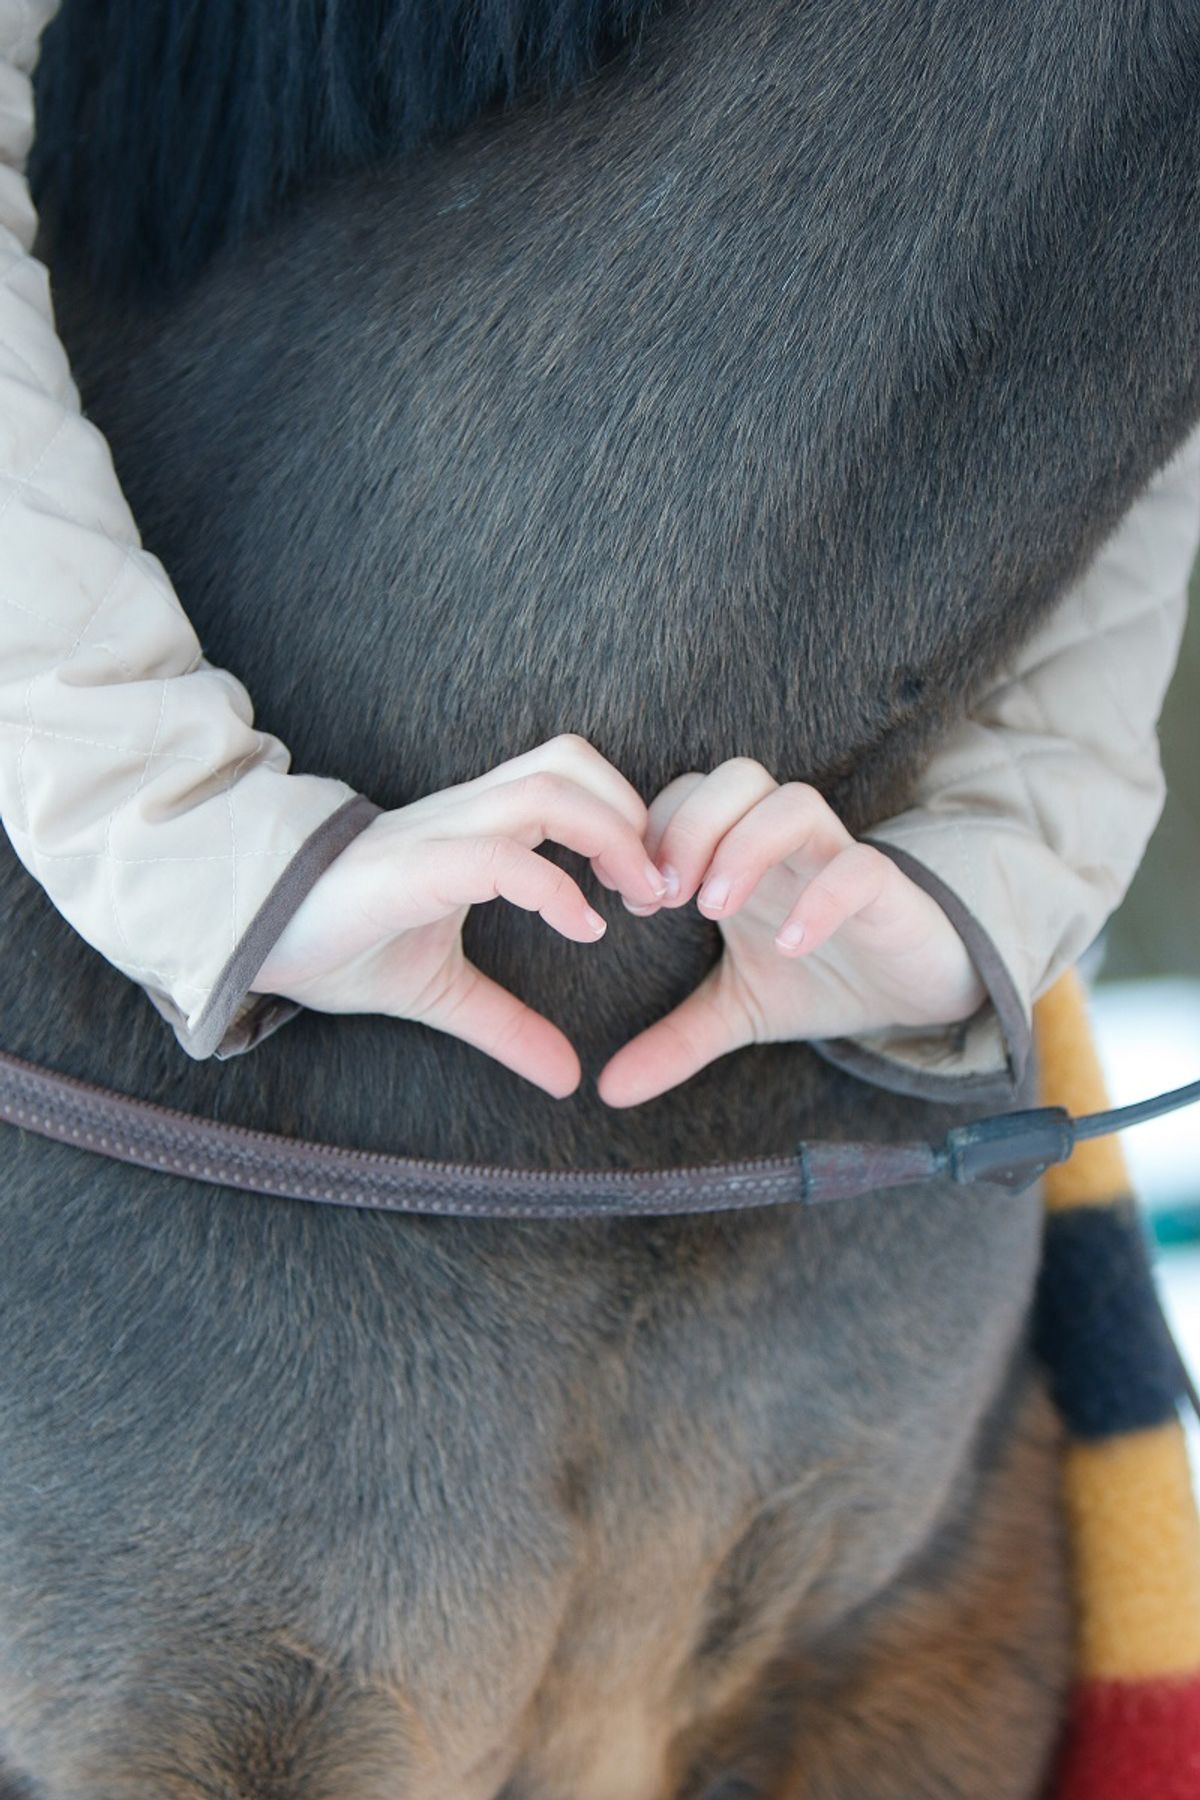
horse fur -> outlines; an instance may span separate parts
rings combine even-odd
[[[100,294],[65,265],[60,323],[147,540],[170,569],[211,660],[235,669],[302,769],[339,774],[388,807],[463,779],[563,729],[584,734],[648,797],[673,775],[741,753],[822,789],[856,832],[904,806],[921,759],[1078,572],[1199,411],[1200,18],[1175,0],[704,1],[643,19],[638,49],[556,98],[532,97],[348,173],[299,173],[275,215],[171,292]],[[1069,1659],[1052,1428],[1025,1347],[1040,1230],[1038,1201],[930,1186],[809,1216],[506,1227],[325,1214],[115,1168],[54,1145],[9,1139],[0,1267],[0,1359],[8,1383],[0,1480],[0,1746],[56,1800],[215,1795],[296,1800],[709,1800],[736,1781],[758,1796],[1033,1796],[1051,1756]],[[705,1162],[787,1149],[798,1137],[931,1135],[962,1115],[857,1084],[800,1042],[740,1052],[650,1105],[612,1114],[590,1088],[555,1103],[453,1040],[395,1021],[301,1017],[244,1059],[188,1064],[139,994],[72,937],[13,858],[1,872],[13,943],[0,986],[0,1042],[57,1067],[244,1124],[430,1156],[546,1167]],[[702,977],[720,940],[694,911],[612,921],[600,949],[568,946],[512,908],[474,911],[467,952],[570,1033],[589,1071]]]

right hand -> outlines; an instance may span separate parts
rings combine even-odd
[[[376,817],[333,861],[309,891],[256,975],[251,988],[331,1013],[379,1013],[416,1020],[468,1042],[557,1098],[573,1093],[582,1075],[578,1057],[563,1032],[467,961],[460,936],[470,905],[499,898],[540,914],[547,924],[574,942],[595,943],[606,928],[569,875],[533,849],[548,839],[588,857],[599,879],[633,905],[649,906],[666,890],[643,845],[648,810],[634,789],[583,737],[562,735],[472,780]]]

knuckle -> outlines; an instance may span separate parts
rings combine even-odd
[[[695,796],[704,786],[707,777],[697,772],[688,772],[672,781],[655,796],[651,803],[650,810],[651,817],[661,817],[666,813],[668,825],[681,815],[681,809],[695,805]]]
[[[679,815],[680,808],[687,805],[693,793],[706,778],[698,771],[689,771],[670,781],[653,797],[647,810],[647,823],[655,844],[659,844],[665,840]],[[654,854],[652,846],[648,842],[647,847]]]
[[[670,846],[675,851],[685,851],[702,844],[706,844],[713,831],[712,823],[697,809],[689,810],[686,802],[678,813],[671,819],[663,833],[662,844]]]
[[[507,853],[511,848],[510,840],[500,836],[486,835],[473,840],[472,853],[475,861],[485,870],[496,870],[504,866]]]
[[[805,911],[810,919],[818,925],[825,923],[830,917],[840,914],[843,908],[843,899],[822,876],[817,876],[808,884],[804,894]]]
[[[852,854],[857,864],[864,869],[881,874],[895,866],[875,846],[857,842],[853,847]]]
[[[790,781],[783,784],[781,791],[787,794],[790,800],[802,805],[831,811],[823,795],[812,784],[796,781]]]
[[[596,759],[599,754],[586,738],[578,733],[567,732],[558,734],[544,746],[553,753],[572,761]]]
[[[857,884],[876,892],[880,889],[895,865],[873,846],[858,843],[845,853],[846,868]]]
[[[762,763],[748,756],[740,755],[727,760],[722,766],[726,770],[755,779],[768,781],[774,784],[774,779]]]
[[[840,825],[840,820],[824,795],[808,781],[785,781],[779,793],[788,795],[788,802],[799,812],[810,815],[812,820],[831,819]]]
[[[571,785],[563,776],[550,769],[539,769],[523,777],[517,786],[522,800],[535,806],[542,806],[553,802],[561,796]]]

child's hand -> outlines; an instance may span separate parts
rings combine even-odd
[[[464,784],[377,817],[331,864],[309,891],[257,974],[252,987],[331,1013],[372,1012],[413,1019],[467,1041],[558,1098],[571,1093],[581,1079],[578,1057],[563,1032],[465,960],[460,933],[470,905],[500,898],[541,915],[548,925],[575,942],[594,943],[606,928],[571,877],[533,850],[548,839],[591,858],[598,877],[632,904],[650,902],[664,887],[642,843],[648,811],[631,785],[583,738],[565,734]]]
[[[645,845],[668,880],[678,879],[662,906],[683,906],[699,891],[698,910],[721,926],[725,954],[696,990],[678,1007],[623,1047],[601,1071],[600,1098],[615,1107],[638,1104],[680,1083],[721,1055],[753,1043],[849,1035],[895,1026],[948,1024],[971,1016],[986,993],[958,933],[938,905],[881,852],[855,841],[814,788],[794,783],[781,786],[756,762],[738,757],[705,776],[687,773],[664,788],[651,804]],[[658,903],[641,905],[626,899],[639,914],[658,911]]]

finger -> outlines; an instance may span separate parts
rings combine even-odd
[[[817,789],[806,784],[788,783],[772,792],[729,830],[719,843],[704,875],[697,901],[699,909],[709,918],[725,918],[737,911],[769,869],[791,857],[810,859],[818,866],[827,863],[855,841]]]
[[[432,1005],[419,1015],[421,1022],[472,1045],[556,1098],[565,1098],[579,1086],[581,1071],[578,1056],[563,1032],[465,959]]]
[[[853,842],[839,853],[808,883],[776,934],[775,943],[784,954],[803,955],[816,949],[853,917],[882,926],[900,922],[903,902],[902,878],[895,864],[872,846]]]
[[[658,866],[657,847],[672,816],[691,791],[706,779],[702,773],[692,771],[677,777],[660,791],[650,806],[644,842],[648,856]],[[667,886],[661,899],[647,904],[634,904],[625,899],[626,909],[640,917],[650,916],[658,911],[661,905],[672,903],[678,891],[678,873],[671,866],[665,871],[659,870]],[[596,867],[598,878],[607,885],[603,871]]]
[[[670,815],[654,851],[655,861],[670,885],[672,873],[679,883],[667,905],[682,906],[694,896],[720,842],[745,814],[778,788],[774,779],[762,765],[748,758],[735,758],[722,764],[685,794]]]
[[[652,903],[667,891],[661,875],[647,856],[640,831],[606,801],[563,775],[541,771],[495,787],[455,812],[454,826],[488,838],[505,833],[531,847],[546,840],[554,841],[595,861],[623,895],[636,904]]]
[[[680,1084],[722,1055],[756,1041],[752,1019],[737,998],[722,961],[679,1006],[621,1048],[602,1070],[597,1083],[600,1099],[617,1109],[642,1103]]]
[[[591,908],[578,885],[568,873],[513,838],[498,836],[442,840],[435,847],[436,860],[428,875],[436,888],[438,903],[447,908],[504,898],[521,909],[538,913],[549,926],[576,942],[595,942],[607,928],[604,919]]]
[[[495,767],[458,790],[450,790],[468,797],[476,790],[486,792],[498,786],[539,774],[559,775],[590,791],[596,798],[608,802],[640,836],[645,829],[647,810],[643,799],[621,773],[586,739],[579,734],[563,733]]]
[[[683,802],[707,778],[702,772],[690,771],[680,775],[664,786],[650,803],[644,840],[648,854],[653,860],[658,861],[658,850],[668,825]]]

